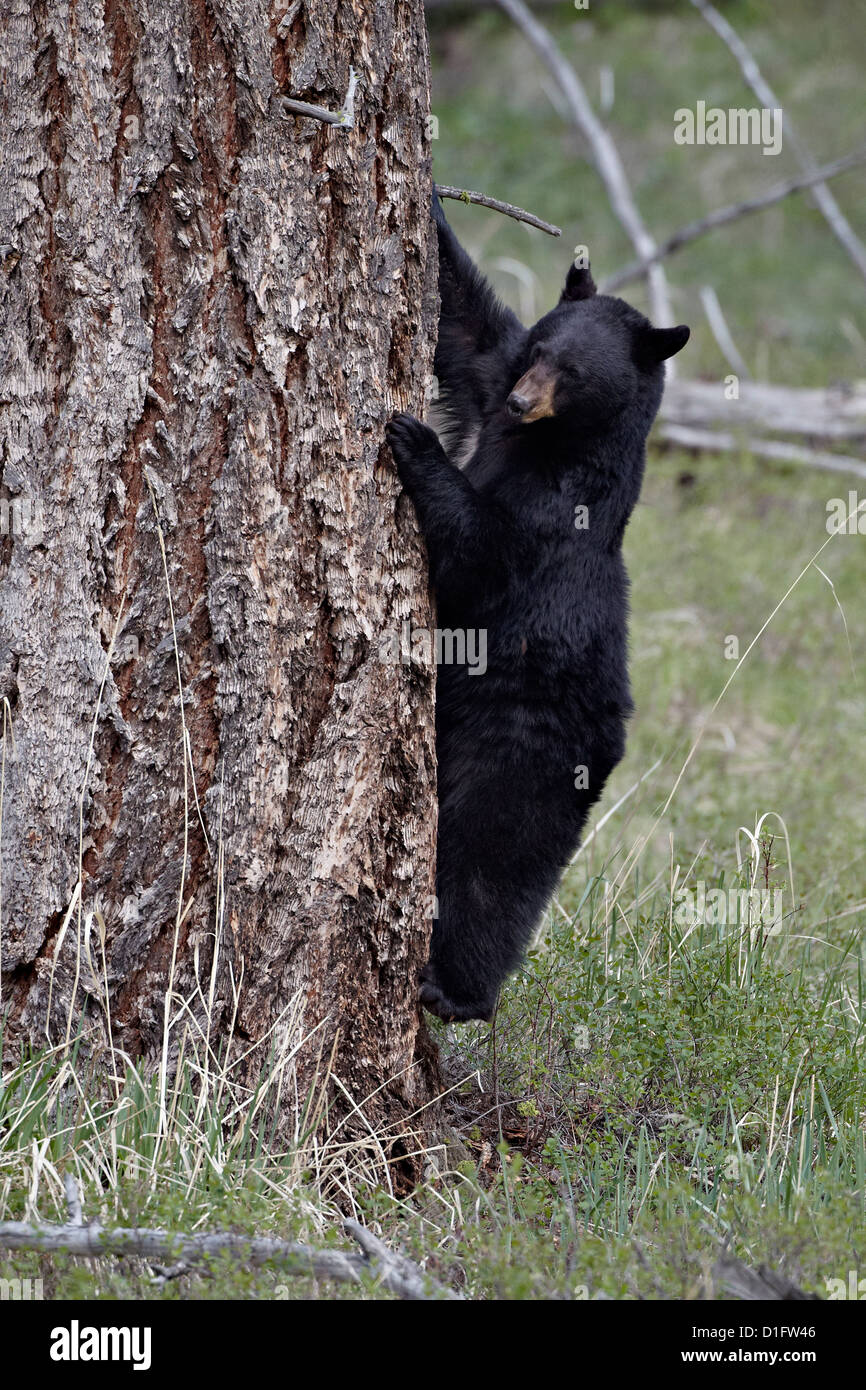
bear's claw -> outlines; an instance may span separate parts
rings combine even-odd
[[[395,415],[386,426],[386,437],[396,460],[399,462],[401,457],[409,454],[413,456],[439,447],[438,437],[430,427],[408,412],[402,412]]]

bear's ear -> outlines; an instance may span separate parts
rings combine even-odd
[[[564,288],[560,297],[560,302],[574,302],[587,299],[596,294],[596,287],[588,266],[582,267],[572,264],[568,272]]]
[[[680,325],[675,327],[662,329],[650,327],[641,330],[637,337],[636,352],[638,360],[649,366],[655,365],[673,356],[684,347],[690,336],[689,326]]]

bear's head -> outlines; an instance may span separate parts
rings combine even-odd
[[[654,328],[643,315],[619,298],[598,294],[588,267],[571,266],[558,304],[529,331],[519,377],[507,399],[507,409],[514,422],[524,428],[538,421],[559,421],[572,431],[602,430],[627,409],[635,408],[651,422],[659,405],[664,375],[663,362],[681,349],[689,338],[689,328],[683,325],[665,329]]]

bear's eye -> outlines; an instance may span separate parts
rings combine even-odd
[[[542,344],[538,343],[533,348],[530,355],[530,365],[535,365],[543,359],[545,355],[545,350]]]

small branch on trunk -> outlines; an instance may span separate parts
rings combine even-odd
[[[427,12],[439,12],[448,10],[465,11],[479,11],[497,8],[498,0],[424,0],[424,7]],[[562,0],[532,0],[531,8],[544,9],[553,9],[562,5]]]
[[[707,0],[690,0],[726,45],[738,63],[745,80],[765,108],[781,110],[782,104],[763,76],[752,53],[724,16]],[[834,196],[825,183],[819,181],[812,189],[812,197],[836,237],[846,250],[862,275],[866,280],[866,248],[844,216]],[[815,171],[817,164],[810,150],[798,132],[793,128],[786,111],[784,121],[784,133],[803,171],[808,174]]]
[[[452,186],[436,184],[435,188],[440,197],[486,207],[497,211],[507,216],[537,228],[555,237],[561,236],[561,229],[512,204],[495,199],[481,193],[462,189]]]
[[[354,125],[354,100],[357,83],[357,77],[354,68],[350,67],[349,84],[342,108],[337,112],[333,112],[324,107],[288,97],[278,97],[279,108],[285,116],[293,115],[306,117],[346,129],[351,129]]]
[[[727,205],[685,225],[658,244],[653,252],[631,263],[607,279],[601,288],[603,292],[611,293],[628,283],[645,275],[660,261],[673,252],[711,231],[778,203],[792,194],[820,183],[866,162],[866,148],[860,148],[810,173],[775,184],[764,193],[738,203]]]

